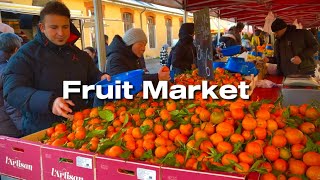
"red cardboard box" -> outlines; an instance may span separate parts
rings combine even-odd
[[[161,170],[162,180],[191,180],[202,179],[227,180],[258,180],[259,178],[259,174],[257,173],[250,173],[247,175],[240,174],[236,173],[218,172],[212,172],[214,171],[208,172],[198,171],[183,169],[166,167],[162,167]]]
[[[62,179],[69,180],[73,179],[80,180],[93,180],[95,176],[94,173],[94,155],[90,153],[84,153],[73,150],[71,150],[64,148],[60,148],[49,146],[42,146],[41,151],[42,149],[42,155],[43,175],[44,179],[57,179],[61,180]]]
[[[17,178],[27,179],[40,180],[41,178],[41,143],[30,142],[18,139],[2,136],[0,136],[0,153],[1,151],[0,160],[0,173],[6,175]]]
[[[115,159],[101,156],[97,156],[96,159],[96,180],[118,179],[119,180],[134,180],[138,179],[145,180],[157,180],[161,179],[160,172],[160,166],[151,165],[149,164],[136,162],[126,161],[119,159]]]

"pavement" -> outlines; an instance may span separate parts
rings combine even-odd
[[[145,60],[146,66],[146,67],[149,71],[150,74],[153,74],[158,72],[161,67],[160,63],[160,59],[158,58],[154,58],[156,59],[147,59]]]

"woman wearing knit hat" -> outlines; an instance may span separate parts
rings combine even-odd
[[[183,23],[179,31],[179,40],[176,45],[172,53],[172,68],[175,74],[180,74],[187,70],[191,70],[193,65],[196,64],[196,49],[193,43],[194,27],[194,23]]]
[[[137,69],[142,69],[141,65],[139,62],[139,58],[141,58],[145,51],[145,47],[147,43],[147,38],[145,34],[142,29],[136,28],[130,28],[125,34],[122,39],[119,35],[116,35],[111,43],[108,48],[107,57],[106,72],[110,75],[114,75],[125,72]],[[162,72],[161,68],[157,74],[143,74],[143,80],[151,81],[155,84],[157,84],[159,80],[163,80],[167,81],[170,80],[170,72]]]
[[[304,29],[296,29],[296,26],[291,25],[287,25],[282,19],[278,18],[272,23],[271,28],[275,35],[276,41],[274,47],[274,54],[275,62],[277,62],[277,69],[279,73],[285,75],[285,76],[299,74],[305,75],[309,75],[314,74],[315,64],[313,59],[313,55],[315,54],[318,49],[318,44],[316,40],[310,32]]]

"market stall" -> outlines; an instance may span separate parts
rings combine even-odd
[[[270,49],[263,47],[260,52],[240,55],[240,47],[232,47],[236,49],[223,49],[224,60],[212,63],[206,58],[202,58],[210,68],[196,69],[171,78],[175,80],[161,89],[162,96],[151,97],[147,89],[143,88],[142,70],[121,74],[113,78],[134,84],[133,99],[123,98],[124,94],[120,92],[122,99],[108,99],[103,106],[90,108],[74,113],[73,119],[54,124],[47,129],[20,139],[0,136],[0,173],[18,178],[29,179],[150,179],[263,179],[320,179],[320,173],[320,119],[319,103],[303,103],[283,106],[278,100],[283,88],[284,77],[267,75],[265,63],[261,54],[268,54]],[[254,1],[201,1],[191,0],[183,7],[188,10],[195,10],[204,6],[219,8],[221,16],[237,17],[257,25],[263,24],[255,13],[270,12],[264,9],[269,2],[274,2],[278,13],[298,6],[292,4],[285,9],[283,3],[291,4],[289,1],[266,1],[261,4]],[[255,87],[259,79],[272,81],[278,87],[266,88]],[[108,87],[118,85],[114,82],[102,81],[104,92],[108,92]],[[310,3],[317,6],[318,1],[311,1],[300,6],[306,8],[311,7]],[[250,88],[245,91],[235,88],[242,83]],[[208,91],[195,91],[195,88],[206,86]],[[236,7],[243,7],[247,4],[246,9],[233,12]],[[318,24],[307,20],[306,25]],[[256,4],[258,8],[252,9],[248,8]],[[164,67],[162,71],[171,71]],[[207,81],[205,77],[214,77]],[[245,12],[251,15],[244,16]],[[310,13],[314,12],[311,8]]]

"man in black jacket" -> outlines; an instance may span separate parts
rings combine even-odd
[[[314,74],[315,67],[315,63],[313,57],[318,49],[318,44],[312,33],[304,29],[298,29],[294,26],[288,25],[281,19],[277,18],[272,24],[271,28],[275,35],[276,39],[274,51],[274,55],[277,63],[277,69],[279,73],[285,76],[297,74],[304,75],[310,75]]]
[[[115,75],[121,73],[137,69],[143,69],[143,68],[139,61],[145,51],[145,47],[147,43],[147,38],[145,34],[142,29],[136,28],[130,28],[125,34],[122,39],[119,35],[115,36],[112,42],[109,46],[107,56],[106,72],[111,75]],[[152,81],[155,86],[160,79],[166,81],[170,80],[170,72],[161,72],[161,68],[157,74],[143,74],[143,81]]]
[[[175,75],[180,74],[187,70],[191,70],[192,68],[196,63],[196,53],[197,55],[196,49],[193,43],[194,27],[194,23],[183,23],[179,31],[179,40],[172,51],[172,68],[175,74]]]
[[[56,122],[60,122],[65,118],[70,118],[72,112],[87,108],[89,106],[81,96],[81,93],[75,94],[71,94],[69,99],[63,99],[63,81],[81,81],[81,83],[87,85],[94,84],[102,79],[109,78],[108,75],[103,75],[97,68],[87,53],[77,48],[74,44],[80,36],[79,32],[76,28],[70,21],[70,11],[63,3],[56,1],[49,1],[40,13],[40,22],[38,32],[35,38],[20,48],[10,59],[3,75],[4,83],[4,97],[10,105],[21,110],[23,115],[23,122],[22,126],[24,134],[30,134],[49,127]]]

